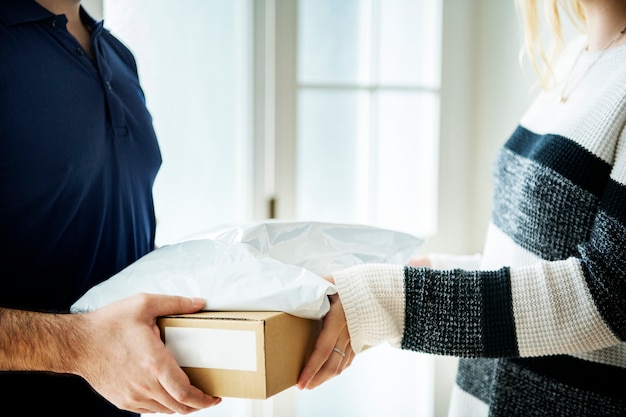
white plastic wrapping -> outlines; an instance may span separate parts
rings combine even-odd
[[[139,292],[200,297],[206,300],[205,310],[240,311],[282,311],[304,318],[322,318],[329,309],[328,295],[336,293],[335,287],[322,278],[337,270],[363,263],[406,263],[417,251],[423,242],[420,238],[404,233],[369,226],[315,222],[265,221],[236,226],[221,226],[190,240],[166,246],[156,249],[107,280],[89,290],[72,307],[72,312],[78,313],[92,310]]]

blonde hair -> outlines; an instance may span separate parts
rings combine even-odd
[[[519,59],[523,61],[524,57],[528,58],[539,80],[540,87],[545,90],[549,88],[554,79],[553,66],[554,62],[564,47],[561,16],[563,11],[581,33],[586,33],[586,18],[579,0],[516,0],[516,7],[522,23],[523,35],[523,44]],[[542,36],[542,17],[546,21],[551,39],[550,45],[546,45]],[[540,5],[543,13],[540,17]]]

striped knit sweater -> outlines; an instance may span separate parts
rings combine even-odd
[[[450,416],[626,416],[626,130],[626,45],[608,49],[585,73],[585,69],[598,58],[599,52],[583,52],[572,75],[568,101],[559,103],[563,82],[550,92],[540,93],[495,160],[493,212],[480,262],[474,270],[460,257],[432,256],[433,269],[388,265],[359,265],[334,274],[348,322],[352,346],[356,352],[385,341],[404,349],[460,357],[450,411]],[[563,80],[587,41],[578,38],[566,49],[556,70]]]

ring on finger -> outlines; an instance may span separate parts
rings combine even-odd
[[[335,348],[334,346],[333,351],[339,354],[343,357],[345,357],[345,352],[336,347]]]

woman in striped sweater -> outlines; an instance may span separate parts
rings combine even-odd
[[[537,0],[519,0],[518,6],[524,25],[527,51],[540,74],[543,90],[522,118],[497,157],[494,166],[494,207],[482,256],[474,267],[467,265],[467,259],[432,254],[422,266],[384,265],[360,265],[335,273],[330,279],[338,286],[314,352],[301,375],[298,387],[311,389],[339,373],[365,348],[385,341],[403,349],[460,357],[450,410],[450,416],[626,416],[626,200],[626,0],[571,0],[552,9],[553,18],[564,5],[585,33],[565,46],[554,63],[543,58],[537,21]],[[559,19],[552,19],[552,29],[559,39]]]

